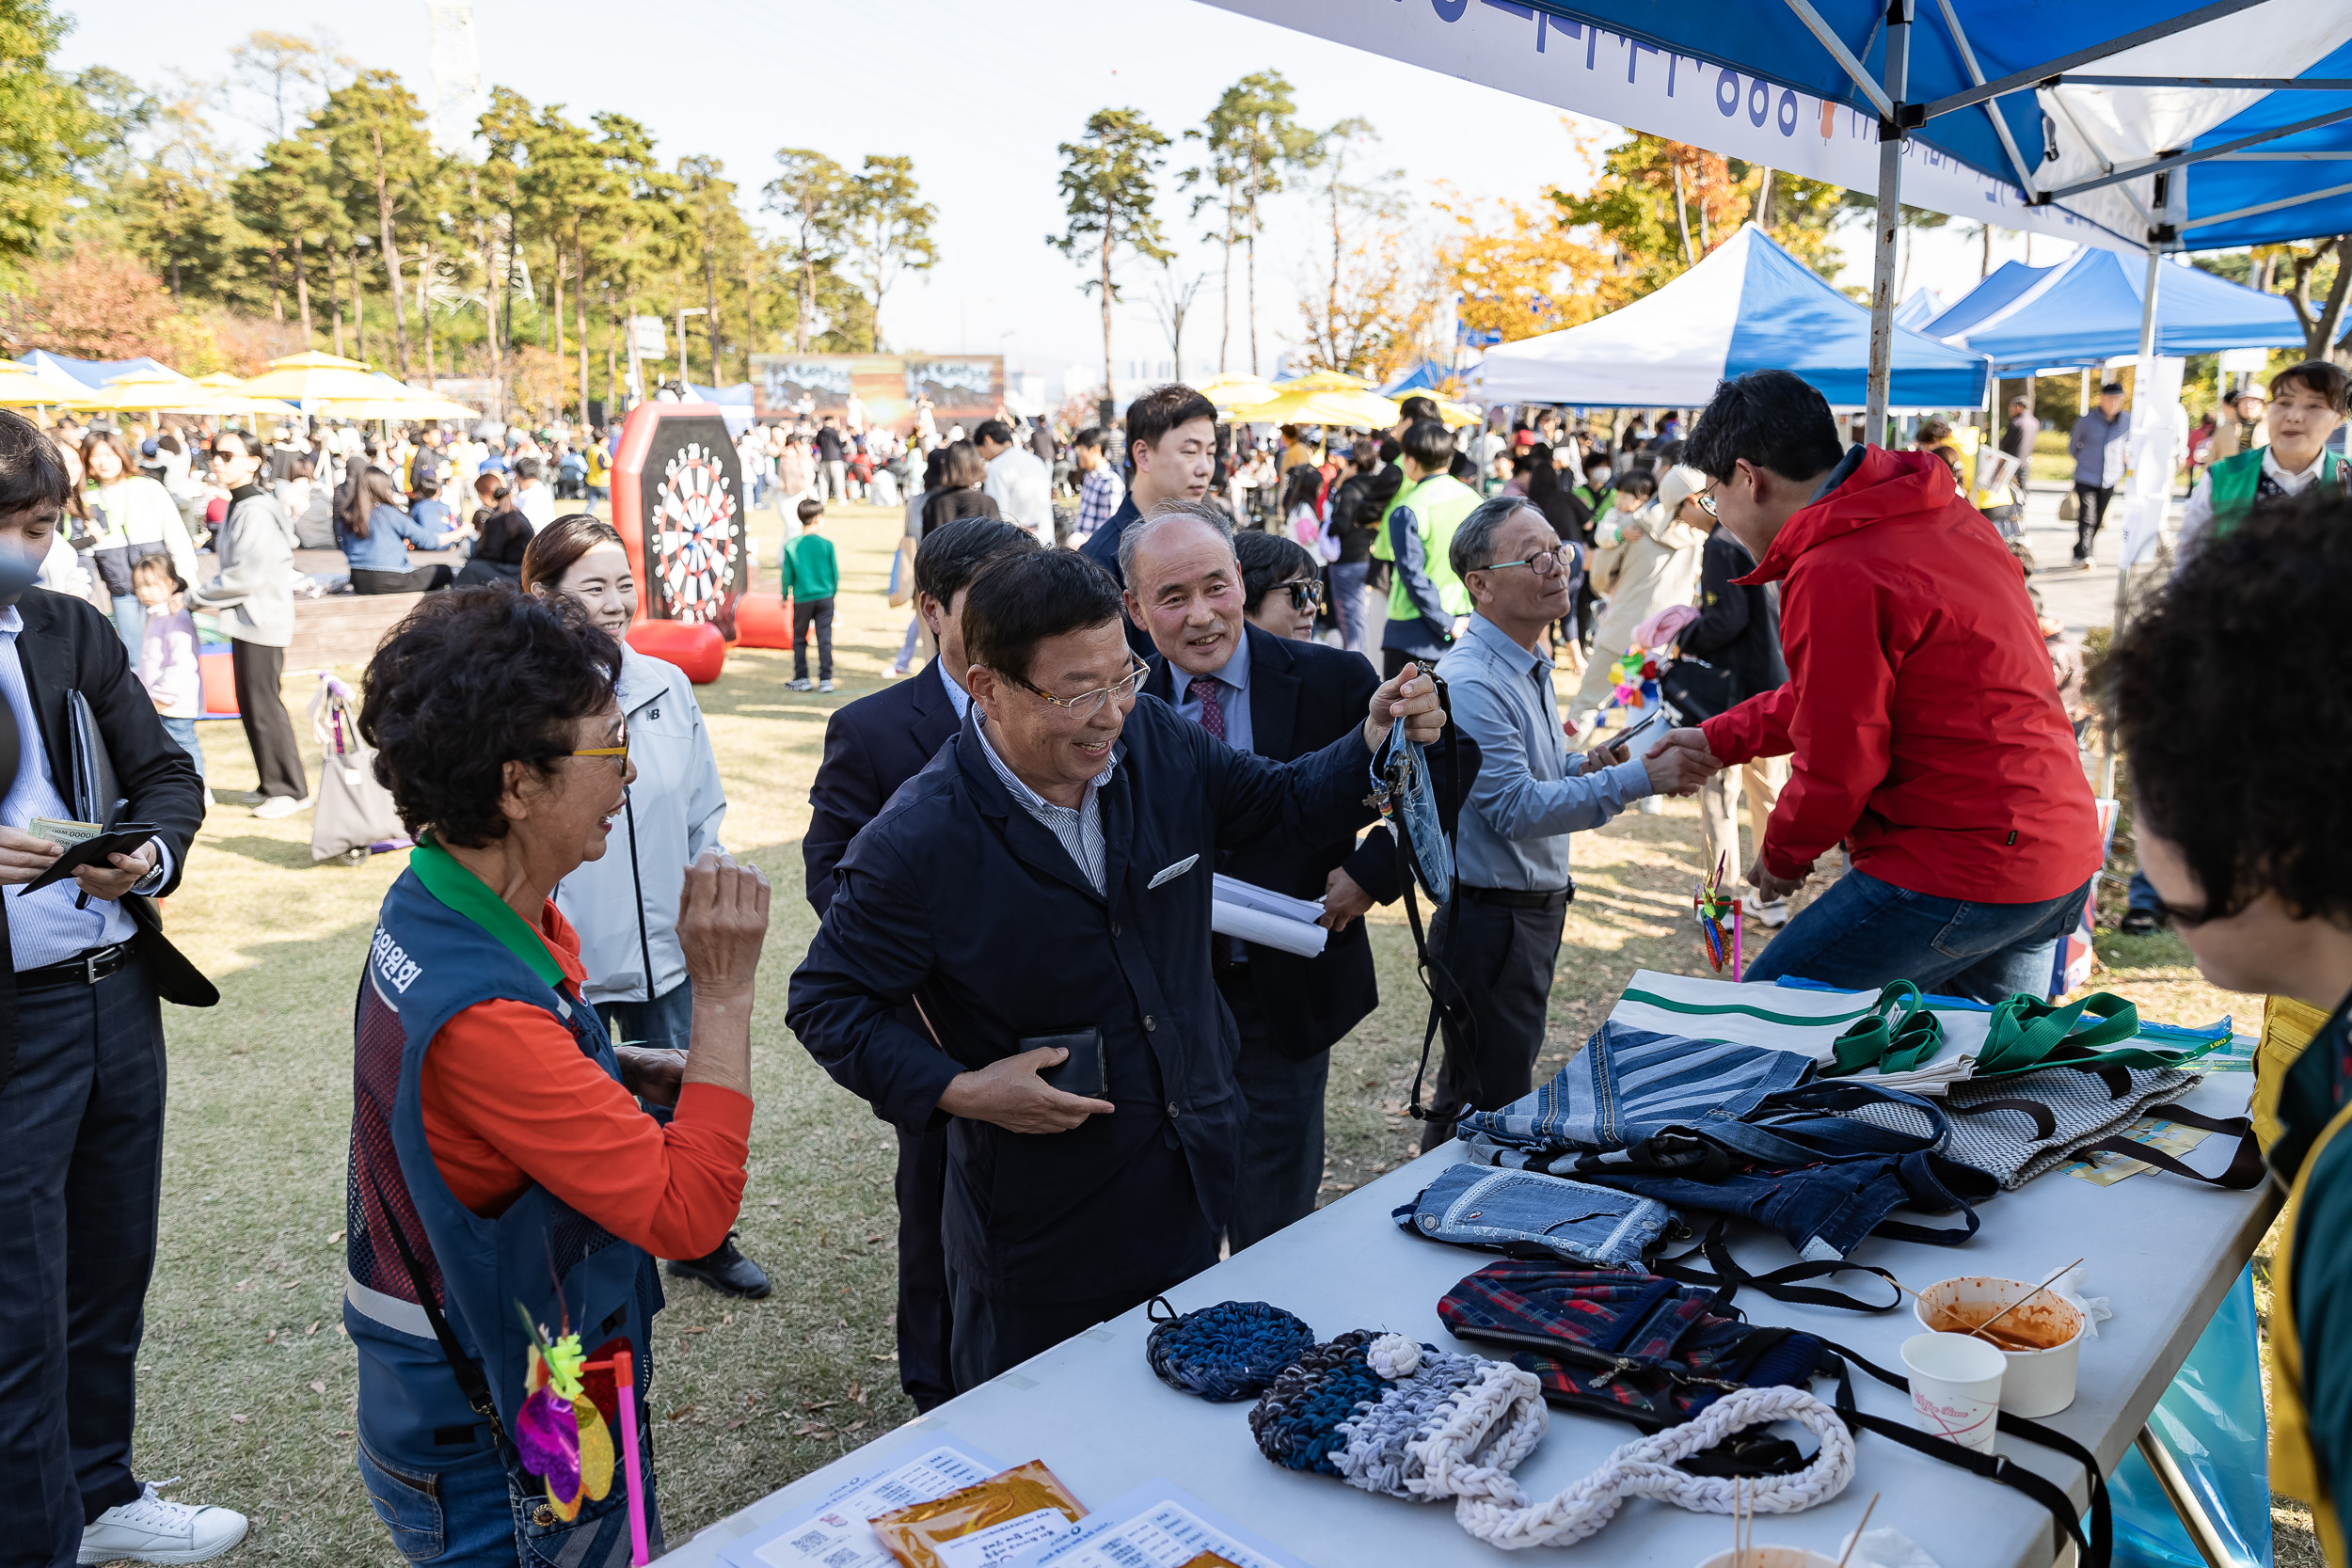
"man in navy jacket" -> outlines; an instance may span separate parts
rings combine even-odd
[[[973,583],[962,618],[973,700],[962,730],[851,844],[822,927],[792,982],[787,1023],[828,1073],[908,1132],[946,1125],[949,1144],[945,1234],[953,1317],[951,1357],[958,1389],[970,1387],[1213,1264],[1236,1182],[1242,1102],[1233,1079],[1237,1035],[1211,974],[1209,912],[1217,847],[1276,833],[1319,842],[1371,820],[1364,780],[1393,719],[1425,743],[1443,727],[1433,682],[1411,669],[1378,689],[1358,731],[1287,767],[1232,750],[1136,689],[1148,670],[1127,650],[1120,593],[1107,577],[1074,552],[1044,551],[1002,562]],[[1065,1047],[1036,1042],[1101,1032],[1101,1092],[1064,1093],[1039,1076],[1070,1059]],[[900,1016],[916,1000],[937,1041]]]
[[[977,573],[1004,556],[1041,548],[1033,533],[996,519],[973,516],[932,530],[923,540],[914,561],[917,610],[933,634],[939,655],[922,673],[836,710],[828,722],[822,759],[811,789],[812,817],[803,840],[806,896],[822,919],[835,889],[834,868],[854,836],[960,728],[969,699],[961,684],[967,665],[961,628],[962,601]],[[944,1131],[901,1132],[894,1190],[898,1212],[897,1344],[899,1381],[917,1410],[928,1411],[955,1394],[948,1360],[951,1324],[941,1230],[946,1148]],[[920,1029],[921,1019],[910,1006],[901,1017]]]

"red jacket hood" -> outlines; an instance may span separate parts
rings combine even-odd
[[[1778,532],[1756,569],[1736,581],[1744,584],[1771,583],[1786,577],[1799,556],[1820,542],[1897,518],[1941,512],[1958,497],[1948,465],[1928,451],[1892,451],[1874,446],[1867,449],[1851,472],[1826,496],[1793,514]]]

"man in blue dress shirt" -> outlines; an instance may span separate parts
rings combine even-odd
[[[1703,752],[1656,749],[1640,760],[1602,748],[1574,758],[1566,747],[1545,637],[1565,611],[1572,592],[1556,532],[1523,498],[1497,497],[1473,509],[1453,535],[1448,561],[1473,600],[1468,626],[1438,665],[1450,688],[1453,720],[1481,751],[1481,763],[1461,814],[1456,848],[1458,889],[1429,927],[1431,947],[1465,991],[1475,1036],[1446,1032],[1446,1053],[1422,1146],[1433,1148],[1452,1136],[1454,1120],[1470,1109],[1495,1109],[1529,1092],[1544,1037],[1549,995],[1573,884],[1568,835],[1605,824],[1630,803],[1651,794],[1692,794],[1719,765]]]

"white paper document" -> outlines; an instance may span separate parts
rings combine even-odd
[[[1214,877],[1212,931],[1306,958],[1322,953],[1329,933],[1317,923],[1324,911],[1319,903],[1292,897],[1221,874]]]
[[[996,1459],[950,1439],[908,1460],[895,1460],[843,1483],[823,1500],[729,1544],[721,1554],[735,1568],[896,1568],[895,1560],[867,1524],[870,1519],[915,1503],[929,1501],[986,1480],[1005,1468]],[[1066,1526],[1057,1513],[1054,1522]]]
[[[1081,1520],[1071,1539],[1007,1563],[1004,1568],[1178,1568],[1203,1553],[1212,1552],[1241,1568],[1308,1568],[1301,1560],[1260,1541],[1181,1489],[1166,1481],[1152,1481]]]

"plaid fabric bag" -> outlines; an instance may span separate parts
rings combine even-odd
[[[1438,1317],[1455,1337],[1509,1352],[1510,1362],[1538,1378],[1549,1404],[1623,1420],[1651,1433],[1688,1421],[1725,1393],[1741,1386],[1804,1386],[1815,1375],[1837,1375],[1838,1360],[1818,1336],[1786,1328],[1753,1325],[1723,1310],[1715,1292],[1644,1273],[1583,1268],[1549,1261],[1511,1260],[1493,1264],[1463,1279],[1438,1302]],[[1788,1473],[1804,1463],[1795,1446],[1758,1431],[1684,1464],[1708,1474]]]

